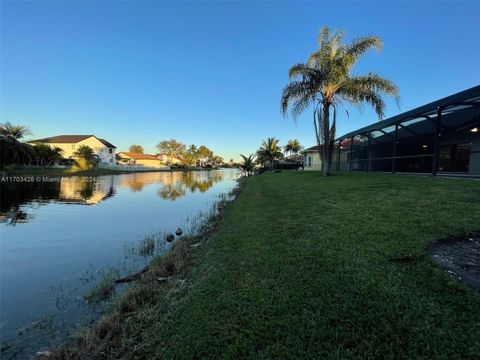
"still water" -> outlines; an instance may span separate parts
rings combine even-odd
[[[36,181],[29,183],[1,183],[0,218],[0,322],[2,357],[26,358],[35,351],[57,344],[70,336],[81,327],[96,319],[106,306],[86,304],[84,297],[95,285],[110,266],[125,274],[145,266],[150,258],[137,255],[136,247],[146,235],[158,234],[157,252],[167,251],[170,245],[163,240],[163,233],[173,233],[177,227],[187,228],[193,219],[210,208],[220,195],[227,193],[235,186],[236,170],[214,170],[194,172],[156,172],[101,176],[89,178],[72,177],[54,181]]]

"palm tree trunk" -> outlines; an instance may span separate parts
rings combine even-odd
[[[330,138],[329,109],[330,104],[324,104],[323,109],[323,117],[322,121],[323,131],[323,136],[322,159],[323,166],[322,173],[323,176],[328,176],[330,167],[330,155],[329,157],[330,149]]]
[[[319,128],[321,125],[319,117],[320,115],[317,108],[314,111],[314,125],[317,142],[318,148],[319,157],[321,161],[321,171],[323,175],[324,164],[323,159],[323,148],[321,140],[321,135],[319,131]]]

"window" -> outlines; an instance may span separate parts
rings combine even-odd
[[[307,160],[308,159],[307,163],[308,165],[306,166],[311,167],[312,165],[312,157],[311,156],[308,156]]]
[[[438,170],[441,171],[464,172],[468,172],[469,168],[469,165],[471,146],[470,142],[465,144],[457,144],[453,145],[441,146],[439,152],[439,161]]]
[[[113,149],[109,149],[109,154],[112,154],[113,153]]]

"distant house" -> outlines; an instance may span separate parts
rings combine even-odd
[[[58,147],[62,149],[64,158],[74,158],[74,153],[80,146],[85,145],[93,149],[94,153],[97,155],[101,162],[110,163],[115,163],[115,152],[116,147],[112,144],[104,139],[96,137],[95,135],[60,135],[51,137],[34,140],[29,142],[31,144],[40,143],[48,145],[52,147]]]
[[[318,146],[313,146],[302,151],[302,155],[304,156],[303,165],[304,163],[304,169],[307,170],[321,170],[321,161],[319,153],[319,146],[317,145]]]
[[[163,164],[168,165],[174,165],[182,163],[182,161],[179,157],[175,156],[171,156],[165,153],[160,153],[155,155],[157,158],[161,160]]]
[[[156,168],[166,168],[163,162],[157,157],[152,155],[140,153],[128,152],[119,152],[116,157],[117,159],[117,163],[121,165],[132,165],[149,167]]]
[[[322,165],[321,158],[319,152],[320,146],[316,145],[302,151],[301,153],[304,158],[303,159],[304,169],[307,170],[317,170],[317,171],[321,170],[321,163]],[[349,149],[351,145],[351,139],[343,139],[340,143],[340,150],[345,149]],[[339,148],[338,150],[339,143],[333,145],[333,152],[335,156],[338,152]],[[347,153],[342,152],[342,162],[347,162],[346,157]],[[355,139],[354,144],[357,144],[357,141]]]

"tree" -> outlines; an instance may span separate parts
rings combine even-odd
[[[1,155],[0,164],[0,169],[3,170],[5,164],[10,163],[17,163],[29,161],[33,157],[34,153],[33,148],[28,144],[21,142],[21,140],[32,133],[28,127],[20,125],[13,125],[9,122],[0,125],[0,151]]]
[[[183,155],[182,157],[182,161],[183,165],[188,166],[196,166],[196,165],[198,158],[198,150],[196,145],[192,144],[191,144]]]
[[[90,147],[86,145],[81,145],[73,154],[73,155],[76,159],[77,165],[81,170],[86,170],[90,168],[95,164],[96,156],[93,149]]]
[[[131,145],[129,148],[129,152],[135,153],[139,153],[143,154],[144,152],[144,150],[142,146],[140,145]]]
[[[37,143],[33,145],[33,147],[36,158],[40,164],[40,165],[44,165],[51,166],[56,163],[63,159],[63,150],[58,147],[52,147],[46,144],[41,143]]]
[[[252,175],[255,169],[256,162],[254,153],[252,154],[247,157],[244,155],[239,155],[242,157],[242,161],[238,165],[239,170],[241,171],[243,175],[248,177],[248,176]]]
[[[210,160],[210,163],[212,166],[217,168],[223,165],[224,161],[223,158],[217,155],[213,155]]]
[[[332,153],[336,130],[336,119],[338,107],[344,104],[351,104],[358,105],[366,103],[372,106],[380,119],[384,116],[385,104],[383,95],[393,96],[398,104],[399,96],[399,90],[395,84],[374,73],[368,73],[364,75],[352,75],[351,71],[356,63],[368,50],[374,48],[379,50],[382,46],[382,42],[377,36],[366,36],[355,39],[349,44],[342,44],[344,32],[340,31],[331,34],[328,27],[322,28],[318,37],[318,48],[310,56],[305,64],[301,63],[293,66],[289,69],[289,82],[283,90],[281,102],[281,110],[285,117],[288,113],[289,108],[294,119],[308,108],[313,106],[313,120],[316,138],[322,163],[322,174],[326,177],[329,173]],[[331,111],[333,116],[332,122],[330,122]]]
[[[209,148],[203,145],[201,145],[198,149],[198,160],[197,160],[200,166],[206,166],[208,163],[209,165],[214,154]]]
[[[257,151],[257,157],[258,161],[264,164],[269,164],[270,169],[273,169],[274,161],[283,158],[283,153],[281,152],[281,148],[278,144],[279,140],[274,137],[267,139],[263,141],[261,147]]]
[[[287,154],[287,153],[291,155],[297,155],[303,148],[300,143],[297,139],[292,139],[294,140],[288,140],[287,145],[284,146],[284,153]]]
[[[11,122],[7,122],[5,123],[0,125],[0,135],[3,136],[19,141],[23,139],[27,136],[32,134],[31,130],[28,127],[20,125],[15,126],[10,123]]]
[[[173,157],[181,158],[184,153],[185,153],[186,149],[185,145],[173,139],[169,140],[167,140],[161,141],[157,146],[157,150],[158,148],[159,152],[165,154],[168,158],[167,162],[171,165]]]

